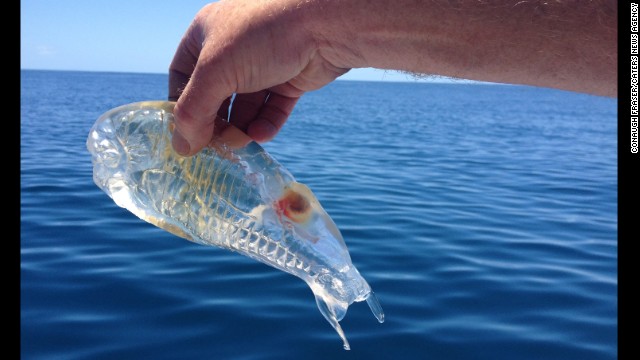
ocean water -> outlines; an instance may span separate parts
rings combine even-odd
[[[353,350],[344,352],[339,337],[318,311],[312,294],[302,280],[230,251],[190,243],[142,221],[118,206],[93,183],[91,160],[84,144],[90,128],[101,113],[125,103],[166,98],[166,75],[75,72],[21,71],[21,183],[20,346],[23,359],[617,359],[617,100],[548,89],[501,85],[356,82],[339,81],[303,97],[278,137],[263,146],[301,181],[312,189],[342,232],[354,263],[375,291],[387,317],[380,325],[364,303],[354,303],[341,323]]]

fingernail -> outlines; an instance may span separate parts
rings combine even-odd
[[[190,145],[186,139],[178,132],[180,131],[174,131],[172,139],[172,145],[175,151],[179,154],[183,156],[187,156],[189,154],[190,150]]]

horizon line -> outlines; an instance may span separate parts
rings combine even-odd
[[[514,84],[507,84],[487,82],[478,81],[466,79],[454,78],[436,75],[425,75],[426,78],[419,78],[417,77],[409,78],[414,76],[406,72],[407,80],[400,80],[396,79],[386,80],[382,79],[378,80],[372,79],[344,79],[340,77],[336,78],[335,81],[373,82],[404,83],[446,84],[490,85],[506,85],[511,86]],[[110,73],[152,75],[160,75],[169,76],[168,72],[155,72],[133,71],[101,70],[89,70],[67,69],[53,69],[31,68],[25,68],[21,67],[19,71],[41,71],[64,72],[76,72],[99,73]],[[379,69],[377,70],[398,72],[403,73],[399,70],[393,70]]]

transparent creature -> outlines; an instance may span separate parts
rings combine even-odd
[[[347,351],[350,347],[339,322],[345,315],[350,304],[365,300],[380,323],[384,321],[383,311],[369,285],[354,266],[339,230],[308,187],[295,181],[294,177],[259,145],[253,141],[241,148],[231,148],[224,145],[209,147],[191,157],[183,157],[173,151],[171,140],[174,102],[150,101],[124,105],[108,111],[99,118],[91,129],[87,141],[87,147],[92,156],[94,182],[121,207],[125,208],[144,220],[176,235],[200,244],[217,246],[237,252],[303,279],[313,291],[319,310],[339,334]]]

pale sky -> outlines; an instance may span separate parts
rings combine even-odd
[[[196,13],[210,1],[181,0],[21,0],[21,69],[100,71],[156,73],[166,73],[175,50],[182,36]],[[417,81],[410,76],[397,72],[372,69],[355,69],[340,78],[352,80],[395,81]]]

